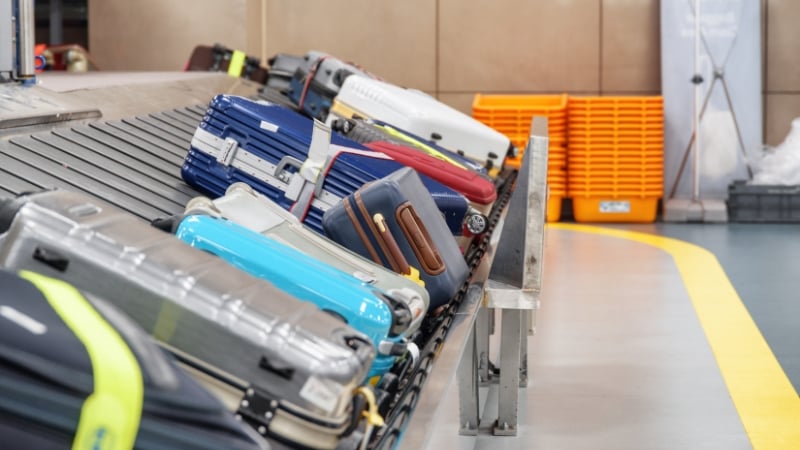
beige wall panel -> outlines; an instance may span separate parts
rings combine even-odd
[[[602,0],[602,46],[601,89],[604,93],[608,91],[625,92],[644,92],[661,91],[660,73],[660,31],[659,4],[658,0]]]
[[[766,87],[767,91],[800,91],[800,27],[797,22],[800,18],[800,1],[794,0],[767,0],[767,80]]]
[[[800,117],[800,93],[796,94],[766,94],[766,115],[765,132],[766,144],[772,146],[780,144],[785,138],[791,127],[791,121],[796,118]]]
[[[599,0],[495,0],[491,1],[471,0],[440,0],[439,55],[439,91],[550,91],[599,90]]]
[[[391,82],[423,90],[435,91],[435,1],[429,0],[384,1],[366,0],[343,0],[339,1],[321,0],[268,0],[267,21],[267,53],[271,56],[278,52],[302,54],[309,50],[325,51],[343,59],[355,62]]]
[[[89,37],[89,50],[102,70],[181,70],[196,45],[202,44],[211,45],[218,42],[232,48],[244,49],[246,44],[246,0],[90,0],[88,7]]]
[[[472,105],[474,97],[474,94],[470,93],[452,93],[440,92],[437,98],[442,102],[470,116],[472,115]]]
[[[267,0],[246,0],[246,45],[242,50],[246,51],[248,55],[260,58],[262,61],[262,65],[267,66],[266,60],[268,56],[266,53],[266,14]]]

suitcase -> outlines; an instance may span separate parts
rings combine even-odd
[[[257,101],[265,102],[280,105],[294,111],[298,111],[296,105],[290,100],[286,94],[272,88],[265,86],[259,90],[257,97]]]
[[[264,279],[295,298],[313,303],[323,310],[339,317],[350,326],[368,336],[378,351],[367,378],[380,377],[391,369],[397,357],[405,355],[408,350],[408,337],[406,333],[412,318],[412,313],[406,303],[352,276],[313,258],[291,247],[223,218],[209,216],[204,214],[191,214],[182,218],[175,231],[177,237],[193,247],[218,256],[235,267],[253,275]]]
[[[409,168],[404,168],[382,179],[365,186],[343,199],[340,204],[326,212],[322,222],[326,232],[331,239],[372,260],[387,267],[395,267],[408,264],[418,267],[430,296],[430,311],[448,303],[468,278],[469,270],[462,254],[430,197],[426,192],[416,172]],[[394,246],[399,247],[400,257]]]
[[[3,448],[13,449],[83,448],[146,449],[269,449],[268,444],[251,428],[243,424],[214,397],[181,369],[136,324],[106,301],[91,295],[84,295],[67,283],[32,272],[0,270],[0,442]]]
[[[290,81],[289,97],[298,105],[299,109],[312,117],[322,121],[326,120],[332,101],[337,95],[345,79],[354,74],[366,77],[375,77],[373,75],[351,63],[347,63],[331,55],[316,51],[310,51],[303,57],[303,61],[298,65]]]
[[[469,218],[464,224],[464,235],[480,235],[488,229],[488,218],[483,214],[489,212],[493,203],[498,197],[493,183],[475,173],[456,167],[451,164],[423,153],[409,150],[407,146],[386,142],[373,142],[365,145],[369,148],[387,154],[397,161],[452,188],[461,193],[477,207],[471,208]]]
[[[282,93],[287,93],[290,88],[290,82],[298,66],[304,61],[304,57],[300,55],[296,55],[280,53],[275,55],[268,60],[269,69],[267,74],[266,87],[277,90]]]
[[[462,155],[444,148],[431,141],[422,138],[406,131],[394,127],[383,122],[361,117],[353,118],[336,118],[331,123],[331,128],[350,139],[363,144],[376,141],[385,141],[409,146],[413,148],[462,168],[476,172],[490,179],[486,168],[477,162]]]
[[[228,188],[224,196],[212,200],[206,197],[196,197],[187,204],[185,214],[205,214],[213,216],[223,217],[284,244],[288,245],[355,277],[399,299],[404,299],[412,315],[412,320],[408,327],[407,335],[414,333],[419,327],[429,305],[429,295],[415,268],[409,268],[411,273],[400,275],[361,256],[307,228],[293,215],[253,189],[245,183],[235,183]]]
[[[363,143],[367,148],[386,154],[402,164],[413,168],[417,171],[461,193],[470,201],[483,206],[491,205],[497,198],[496,190],[492,181],[467,167],[446,154],[437,151],[429,147],[430,151],[425,151],[413,146],[407,141],[402,139],[382,126],[373,124],[363,120],[345,119],[337,119],[332,124],[331,128],[347,137]]]
[[[328,116],[329,123],[334,116],[349,117],[356,115],[381,121],[424,138],[429,139],[446,148],[465,155],[490,169],[501,167],[507,154],[516,155],[516,150],[506,136],[418,90],[401,88],[383,81],[357,75],[346,78],[331,109],[335,113]]]
[[[175,236],[159,230],[125,212],[89,196],[65,191],[46,191],[0,201],[0,267],[31,270],[64,280],[84,291],[106,298],[151,334],[221,398],[260,433],[310,448],[332,449],[349,430],[360,409],[354,407],[354,390],[363,383],[375,353],[367,337],[310,303],[297,300],[267,282],[244,273],[213,255],[187,246]]]
[[[323,212],[366,183],[383,177],[404,166],[385,155],[368,149],[337,134],[332,134],[326,126],[280,106],[255,102],[242,97],[218,95],[211,102],[207,112],[192,138],[191,147],[182,166],[181,175],[186,182],[211,197],[223,196],[229,184],[244,182],[290,211],[315,231],[323,233],[321,222]],[[470,213],[468,201],[463,195],[427,177],[422,178],[445,217],[453,235],[460,235],[465,222]]]
[[[218,43],[213,46],[198,45],[194,48],[189,60],[185,67],[185,71],[202,71],[225,72],[232,76],[244,78],[258,83],[263,84],[267,81],[267,70],[260,66],[260,59],[246,55],[243,51],[232,50]]]

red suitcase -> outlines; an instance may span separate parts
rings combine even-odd
[[[406,166],[410,167],[423,174],[462,194],[471,202],[481,205],[491,205],[498,197],[493,183],[476,172],[461,168],[442,160],[400,144],[383,141],[364,143],[367,148],[387,154],[393,159]]]

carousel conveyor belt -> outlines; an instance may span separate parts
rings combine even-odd
[[[50,131],[15,137],[0,142],[0,196],[7,197],[30,191],[58,188],[87,193],[119,207],[147,221],[160,217],[181,213],[189,199],[201,194],[181,180],[180,169],[195,129],[202,119],[205,108],[198,105],[124,119],[69,127],[56,128]]]

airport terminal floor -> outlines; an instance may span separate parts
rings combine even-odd
[[[665,224],[597,226],[559,223],[546,228],[542,301],[536,320],[536,333],[529,341],[529,387],[520,389],[520,424],[517,437],[492,437],[489,423],[482,423],[478,437],[458,436],[458,399],[456,384],[452,383],[426,449],[763,449],[800,448],[800,400],[796,392],[800,378],[800,329],[796,325],[800,310],[795,289],[797,270],[792,261],[800,252],[796,226],[767,224]],[[481,388],[482,398],[497,397],[497,385]],[[496,402],[485,401],[484,417],[495,417]]]

